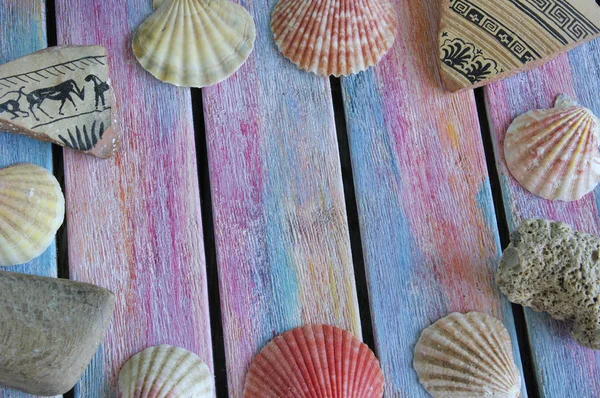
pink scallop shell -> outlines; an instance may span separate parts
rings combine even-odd
[[[593,191],[600,181],[600,165],[599,136],[600,122],[589,109],[582,107],[565,95],[560,95],[554,108],[530,111],[516,118],[507,131],[504,149],[507,166],[514,177],[525,189],[540,197],[551,200],[574,201]]]
[[[284,55],[302,69],[321,75],[345,76],[365,70],[379,62],[392,46],[397,32],[397,21],[393,5],[387,0],[280,0],[276,6],[272,15],[271,26],[277,46]]]
[[[378,361],[371,350],[350,333],[335,327],[323,325],[312,325],[291,330],[273,339],[254,359],[247,374],[243,398],[290,398],[315,397],[348,398],[380,398],[383,394],[384,378]]]

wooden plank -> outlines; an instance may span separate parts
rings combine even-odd
[[[0,64],[13,60],[46,47],[45,0],[5,0],[0,3]],[[52,152],[50,144],[36,141],[26,137],[5,133],[0,133],[0,168],[16,163],[27,162],[37,164],[52,171]],[[53,243],[42,256],[26,264],[14,267],[0,267],[2,270],[56,277],[57,273],[56,258],[56,247]],[[0,389],[0,397],[9,398],[19,398],[32,396],[14,390]]]
[[[203,94],[215,229],[230,397],[241,397],[246,371],[253,356],[275,335],[296,326],[309,323],[328,323],[344,328],[360,336],[358,309],[331,96],[328,79],[302,72],[278,53],[270,32],[270,13],[277,0],[260,3],[245,1],[240,2],[255,17],[257,36],[254,52],[246,64],[231,78],[220,85],[202,90]]]
[[[502,319],[511,334],[517,364],[520,360],[510,303],[502,299],[493,282],[495,270],[499,261],[499,246],[497,226],[473,93],[450,94],[442,91],[439,79],[436,39],[440,5],[434,1],[394,0],[400,30],[391,53],[372,70],[342,80],[349,140],[376,345],[386,379],[386,397],[428,397],[412,368],[413,350],[422,330],[440,318],[452,312],[482,311]],[[527,397],[524,387],[521,396]]]
[[[75,279],[95,283],[113,290],[117,297],[115,315],[104,344],[76,390],[76,396],[87,397],[116,396],[117,371],[130,356],[146,347],[164,343],[179,346],[195,352],[212,367],[212,354],[209,319],[205,263],[190,91],[158,82],[139,66],[130,49],[130,37],[138,25],[152,12],[151,0],[56,0],[58,43],[105,45],[111,56],[110,63],[115,91],[120,103],[120,120],[124,133],[122,152],[110,160],[99,160],[66,149],[64,156],[67,191],[70,276]]]
[[[9,0],[0,4],[0,63],[7,62],[36,51],[46,46],[45,23],[45,2],[38,0],[21,1],[17,0]],[[4,167],[21,162],[30,162],[52,170],[52,150],[50,144],[37,141],[27,137],[6,133],[0,133],[0,167]],[[54,243],[42,256],[27,264],[21,266],[0,268],[8,271],[29,273],[56,277],[57,272],[56,265],[56,248]]]
[[[556,96],[561,93],[573,95],[600,116],[600,99],[597,94],[600,86],[600,40],[585,45],[538,69],[489,86],[486,90],[488,110],[498,169],[509,227],[513,231],[525,219],[533,217],[544,218],[565,222],[580,230],[600,235],[600,220],[599,215],[600,189],[574,203],[555,203],[538,198],[526,192],[510,175],[505,164],[503,153],[503,143],[506,130],[514,118],[530,109],[551,107]],[[569,337],[567,324],[553,321],[546,315],[526,310],[526,317],[537,379],[542,397],[600,397],[600,354],[580,347]]]

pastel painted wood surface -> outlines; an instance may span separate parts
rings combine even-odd
[[[534,196],[526,191],[511,177],[504,160],[503,144],[506,130],[515,117],[532,109],[551,107],[557,95],[565,93],[573,96],[600,116],[600,99],[597,94],[600,87],[600,41],[596,40],[578,48],[541,68],[489,86],[486,90],[487,103],[492,135],[506,213],[510,230],[515,230],[524,219],[535,217],[566,222],[579,230],[600,236],[600,219],[599,215],[600,189],[578,201],[569,203],[547,201]],[[547,315],[525,310],[530,342],[541,396],[550,398],[557,397],[600,397],[600,353],[578,346],[569,336],[567,323],[552,321]]]
[[[70,278],[97,284],[114,292],[117,300],[114,318],[103,346],[76,389],[76,396],[87,397],[116,396],[117,373],[127,359],[148,346],[169,344],[192,350],[212,367],[212,356],[205,263],[191,103],[189,91],[161,83],[143,70],[134,58],[130,46],[130,38],[135,29],[152,11],[151,0],[56,0],[58,44],[101,44],[108,48],[113,86],[120,106],[119,120],[124,132],[121,152],[112,160],[99,160],[66,149],[64,154],[69,244]]]
[[[277,0],[262,3],[240,2],[255,18],[257,33],[254,51],[245,65],[229,79],[216,86],[203,89],[203,94],[223,320],[230,397],[241,397],[246,373],[251,360],[274,335],[303,324],[326,323],[346,329],[360,337],[358,309],[331,96],[328,79],[303,72],[278,53],[270,31],[270,14]]]
[[[376,345],[386,379],[386,397],[427,397],[412,366],[414,347],[423,329],[452,312],[481,311],[502,319],[511,334],[516,362],[521,363],[510,304],[502,298],[493,281],[500,254],[497,226],[473,93],[450,94],[443,91],[438,77],[437,42],[437,25],[439,10],[437,2],[414,0],[395,0],[400,31],[390,54],[372,70],[342,80],[348,132]],[[522,396],[527,397],[523,386]]]
[[[46,47],[45,0],[2,0],[0,4],[0,63],[4,63]],[[23,136],[0,132],[0,167],[5,167],[16,163],[27,162],[37,164],[52,171],[52,152],[50,144],[39,142]],[[43,255],[27,264],[13,267],[0,267],[2,270],[56,277],[57,273],[56,260],[56,247],[53,243]],[[13,390],[0,388],[0,398],[22,398],[32,396]]]

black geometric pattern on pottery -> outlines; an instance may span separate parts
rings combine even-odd
[[[451,9],[470,23],[474,24],[497,40],[500,45],[504,47],[514,55],[517,60],[524,64],[542,58],[538,52],[515,33],[493,16],[487,13],[479,8],[469,0],[451,0]]]
[[[93,121],[91,132],[89,134],[85,125],[80,130],[79,126],[75,126],[75,134],[72,133],[70,129],[67,129],[68,137],[66,138],[59,134],[59,138],[66,147],[81,151],[87,151],[92,149],[102,137],[105,131],[104,122],[101,122],[97,132],[96,129],[97,122]]]
[[[82,70],[87,66],[94,65],[106,65],[106,56],[88,56],[82,58],[53,65],[44,68],[10,76],[2,77],[0,79],[0,85],[9,88],[13,85],[29,84],[33,82],[38,83],[46,79],[53,79],[69,72],[76,71],[77,69]]]
[[[600,34],[600,28],[593,23],[582,14],[574,7],[565,0],[508,0],[522,11],[563,45],[567,45],[586,38],[592,35]]]

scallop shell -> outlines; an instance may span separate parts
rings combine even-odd
[[[507,131],[504,150],[507,165],[514,178],[527,190],[545,199],[567,201],[575,201],[594,190],[600,181],[599,120],[590,110],[581,106],[574,100],[565,95],[557,97],[555,108],[530,111],[516,118]]]
[[[156,10],[166,1],[169,1],[167,0],[153,0],[153,9]]]
[[[415,348],[413,365],[424,388],[435,398],[514,398],[519,396],[521,385],[521,378],[513,358],[510,336],[500,321],[486,314],[472,312],[466,315],[454,313],[440,320],[428,328],[424,330]]]
[[[272,15],[271,26],[277,46],[284,56],[302,69],[321,75],[345,76],[365,70],[379,62],[392,46],[397,32],[397,21],[393,5],[387,0],[280,0],[276,6]]]
[[[227,0],[162,0],[154,3],[159,8],[142,23],[135,33],[132,46],[135,55],[142,66],[159,80],[179,86],[196,87],[203,87],[219,83],[233,74],[247,59],[252,51],[256,33],[253,18],[243,7]]]
[[[28,262],[41,255],[52,243],[58,229],[63,223],[65,211],[65,201],[59,184],[55,177],[47,170],[39,166],[31,164],[17,164],[0,170],[0,266],[10,266]]]
[[[291,330],[273,339],[254,359],[247,374],[243,396],[247,398],[321,397],[342,398],[378,398],[383,396],[384,378],[377,359],[371,350],[350,333],[335,327],[323,325],[311,325]]]
[[[137,354],[127,361],[120,371],[118,381],[120,397],[125,398],[153,398],[174,397],[185,398],[189,397],[200,398],[212,398],[214,394],[214,380],[207,365],[195,354],[184,349],[168,345],[161,345],[148,348]]]

